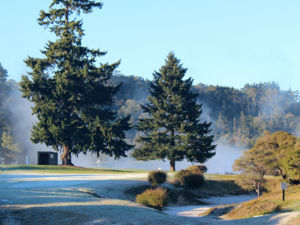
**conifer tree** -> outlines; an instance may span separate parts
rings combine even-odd
[[[198,94],[192,92],[192,79],[183,80],[187,69],[182,67],[179,60],[175,57],[174,53],[171,52],[166,59],[165,64],[160,68],[159,72],[153,72],[154,79],[150,86],[150,95],[148,98],[149,103],[143,106],[143,111],[150,116],[139,120],[138,126],[138,130],[144,132],[137,141],[141,144],[141,147],[135,149],[133,155],[136,159],[141,160],[168,159],[170,162],[170,170],[175,171],[175,161],[181,161],[185,158],[191,162],[198,162],[202,163],[215,154],[213,142],[213,136],[209,135],[211,123],[205,122],[200,122],[200,116],[202,112],[201,105],[197,103]]]
[[[53,0],[49,7],[49,11],[41,11],[37,22],[55,34],[57,38],[55,42],[49,41],[42,52],[45,58],[37,58],[29,57],[24,61],[31,70],[27,76],[23,76],[20,84],[23,96],[34,103],[33,112],[37,117],[38,121],[33,127],[31,140],[35,143],[43,143],[57,150],[64,150],[61,156],[62,164],[71,165],[71,152],[77,155],[81,152],[85,153],[89,151],[97,153],[102,153],[117,157],[126,156],[125,152],[132,147],[125,142],[125,132],[131,128],[128,117],[121,119],[116,119],[116,113],[111,111],[112,98],[120,87],[109,85],[108,81],[119,63],[95,65],[98,57],[107,54],[99,50],[90,49],[82,45],[83,30],[82,21],[78,19],[81,13],[90,13],[95,8],[101,8],[103,4],[92,0]]]

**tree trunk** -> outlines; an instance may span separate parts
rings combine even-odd
[[[175,161],[174,160],[170,160],[170,171],[175,171]]]
[[[62,164],[63,165],[73,165],[71,161],[71,153],[68,147],[69,146],[63,146],[63,152],[61,156]]]
[[[260,195],[260,183],[258,183],[256,193],[257,191],[257,196],[259,199]]]
[[[283,178],[281,179],[286,179],[286,175],[284,174],[283,173],[281,169],[279,168],[277,168],[281,177]]]
[[[171,140],[171,145],[173,149],[175,145],[174,138],[174,132],[175,134],[174,130],[171,130],[170,136]],[[170,171],[175,171],[176,170],[175,167],[175,161],[174,160],[170,160]]]

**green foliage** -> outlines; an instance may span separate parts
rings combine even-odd
[[[198,174],[190,173],[192,174],[187,174],[183,176],[183,186],[186,188],[197,188],[201,187],[204,183],[204,176],[202,174]]]
[[[165,182],[166,182],[167,176],[167,174],[165,172],[161,171],[157,170],[159,171],[151,171],[148,175],[148,180],[151,184],[152,186],[156,186],[161,184]]]
[[[182,186],[186,188],[196,188],[200,187],[204,184],[204,180],[203,171],[206,167],[201,165],[198,166],[194,165],[195,166],[191,166],[184,170],[181,170],[175,174],[175,178],[180,184]]]
[[[229,144],[245,147],[253,147],[257,139],[267,130],[274,132],[281,130],[289,132],[293,132],[300,127],[300,104],[298,91],[282,91],[275,83],[269,82],[270,83],[247,84],[241,89],[236,89],[227,87],[199,84],[192,87],[193,91],[199,94],[198,101],[202,103],[204,112],[202,115],[203,120],[208,120],[212,121],[212,132],[215,136],[215,140],[219,142],[231,143]],[[143,111],[138,109],[140,104],[145,104],[148,95],[149,81],[143,79],[135,76],[124,76],[117,74],[111,77],[111,83],[115,85],[122,82],[123,84],[116,96],[116,107],[119,115],[132,115],[132,121],[137,124],[138,119],[144,117]],[[130,139],[134,141],[136,136],[141,134],[135,130],[130,131]],[[128,99],[133,102],[127,103]]]
[[[258,151],[265,152],[265,156],[262,160],[264,161],[266,170],[277,172],[281,175],[283,179],[294,180],[300,180],[300,138],[298,138],[289,133],[283,131],[279,131],[272,134],[270,132],[266,132],[265,135],[258,139],[254,147]]]
[[[266,83],[247,84],[240,90],[228,87],[216,86],[199,84],[195,86],[195,88],[199,94],[199,101],[201,102],[210,109],[209,117],[213,119],[217,123],[213,123],[213,129],[216,139],[224,138],[232,144],[244,146],[254,146],[256,139],[262,135],[265,130],[273,132],[280,130],[284,130],[290,132],[296,130],[299,125],[300,112],[299,91],[282,91],[277,84],[273,82]]]
[[[238,159],[234,162],[233,169],[235,171],[240,171],[241,173],[238,179],[237,180],[237,184],[248,190],[255,190],[258,196],[258,198],[261,194],[262,188],[265,181],[264,177],[266,173],[266,170],[264,158],[265,160],[269,154],[269,153],[262,151],[257,151],[257,150],[253,148],[243,152],[243,155]]]
[[[283,179],[287,179],[291,181],[300,180],[300,151],[299,138],[296,137],[286,132],[282,131],[279,131],[272,134],[269,132],[265,132],[263,136],[258,139],[253,148],[250,149],[244,152],[242,157],[234,162],[233,169],[236,171],[241,171],[242,173],[239,180],[239,184],[245,186],[252,187],[256,190],[259,196],[263,183],[265,182],[264,177],[265,174],[274,174],[279,173]]]
[[[165,62],[158,72],[153,72],[154,79],[150,86],[150,95],[148,98],[148,104],[142,106],[143,111],[149,115],[147,117],[139,119],[138,130],[144,133],[136,141],[142,145],[134,150],[133,155],[137,160],[169,159],[171,170],[175,170],[175,161],[181,161],[185,158],[192,162],[204,162],[215,154],[215,145],[212,144],[213,140],[213,136],[209,135],[210,131],[210,123],[204,122],[200,122],[200,116],[202,112],[200,104],[197,104],[197,94],[191,91],[192,83],[192,79],[183,80],[187,69],[182,67],[179,60],[175,57],[174,53],[170,53]]]
[[[49,41],[42,53],[45,58],[35,58],[29,57],[24,61],[31,70],[27,76],[23,76],[20,84],[23,96],[34,103],[33,112],[39,121],[33,126],[31,139],[35,143],[43,143],[57,150],[63,149],[62,160],[63,164],[71,164],[71,152],[77,155],[81,152],[91,151],[97,154],[103,153],[116,158],[126,156],[125,152],[132,147],[125,142],[125,132],[131,128],[128,117],[117,119],[116,113],[111,110],[112,99],[121,85],[112,86],[108,82],[120,62],[112,64],[102,64],[98,67],[95,65],[97,58],[106,54],[98,50],[90,49],[81,45],[83,34],[82,21],[80,17],[80,13],[90,13],[93,8],[101,8],[102,4],[91,0],[75,0],[71,1],[52,1],[49,11],[41,11],[38,21],[40,25],[50,29],[58,38],[55,42]]]
[[[13,82],[7,82],[8,75],[7,70],[3,68],[0,63],[0,162],[6,164],[16,163],[19,156],[20,156],[21,152],[20,146],[16,142],[13,136],[13,129],[12,125],[14,121],[11,120],[10,116],[11,112],[9,109],[10,105],[11,93],[13,90]]]
[[[0,160],[5,164],[9,164],[13,163],[17,161],[17,156],[21,153],[21,149],[12,136],[10,132],[4,131],[2,134],[1,141],[0,156]]]
[[[149,189],[145,191],[141,194],[136,196],[136,202],[143,205],[157,209],[161,210],[163,207],[167,205],[168,199],[167,191],[165,189],[159,188],[155,188],[157,189]]]

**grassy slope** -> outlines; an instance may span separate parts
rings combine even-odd
[[[243,203],[234,209],[225,216],[225,218],[232,219],[245,218],[250,217],[267,214],[276,212],[299,211],[300,209],[300,186],[291,186],[286,190],[286,194],[285,201],[282,201],[282,192],[280,188],[279,178],[269,179],[269,185],[267,185],[267,188],[273,190],[273,191],[264,194],[260,197],[251,201]]]
[[[24,174],[28,173],[33,174],[112,174],[133,173],[144,173],[149,171],[144,170],[122,169],[123,170],[111,169],[99,169],[91,168],[75,167],[63,166],[59,165],[55,166],[47,165],[0,165],[0,172],[3,173],[16,174],[20,173]]]
[[[162,185],[165,188],[167,188],[169,197],[169,203],[177,205],[177,206],[182,205],[200,205],[207,204],[199,199],[215,196],[232,195],[245,194],[249,193],[243,189],[234,182],[235,178],[235,175],[227,175],[205,174],[205,181],[203,185],[199,188],[191,189],[182,189],[179,185],[174,179],[175,172],[168,172],[168,182],[174,185],[179,188],[173,188],[167,184]],[[135,201],[137,195],[140,194],[146,190],[151,188],[150,184],[145,184],[138,186],[134,187],[130,187],[125,190],[126,195],[131,201]]]
[[[203,194],[205,196],[215,196],[230,195],[245,194],[249,192],[245,190],[236,184],[235,181],[236,175],[224,175],[210,174],[206,174],[205,177],[205,182],[201,188],[199,188],[198,192]]]

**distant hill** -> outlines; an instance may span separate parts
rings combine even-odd
[[[212,122],[212,132],[215,136],[216,142],[223,143],[239,147],[251,147],[259,136],[266,130],[273,132],[283,130],[292,133],[298,137],[300,133],[300,96],[298,91],[284,91],[274,82],[267,83],[247,84],[242,88],[238,89],[228,87],[200,84],[196,84],[192,89],[199,94],[199,102],[202,103],[202,114],[201,119]],[[35,117],[31,115],[31,104],[26,99],[22,99],[17,82],[12,80],[7,80],[7,71],[0,67],[0,162],[5,163],[3,159],[8,159],[7,164],[15,160],[24,164],[25,153],[34,148],[40,149],[42,145],[33,145],[30,140],[30,131],[35,120]],[[138,124],[138,119],[146,115],[142,112],[141,105],[146,103],[149,92],[150,81],[137,76],[126,76],[118,74],[111,78],[110,83],[115,85],[122,84],[118,93],[114,98],[114,109],[120,117],[124,116],[131,115],[131,121],[134,126]],[[135,140],[139,134],[135,128],[127,133],[128,141],[135,144]],[[11,151],[18,151],[12,156]]]
[[[233,145],[247,147],[252,146],[256,139],[266,130],[273,132],[283,130],[292,133],[296,135],[300,134],[300,96],[298,91],[281,91],[279,85],[274,82],[267,83],[247,84],[242,89],[237,89],[230,87],[219,86],[200,84],[194,85],[194,91],[199,93],[199,102],[203,104],[202,111],[202,119],[212,122],[213,127],[212,133],[216,135],[216,140],[220,142],[226,142]],[[111,83],[116,84],[123,83],[116,97],[115,104],[115,108],[120,116],[125,116],[129,114],[132,116],[132,122],[136,125],[139,117],[143,116],[140,105],[147,101],[148,91],[150,81],[144,79],[136,76],[129,76],[117,75],[112,78]],[[133,143],[136,136],[136,131],[131,131],[129,136]]]

